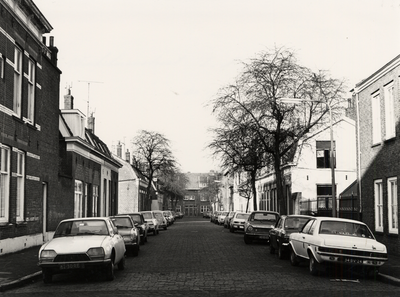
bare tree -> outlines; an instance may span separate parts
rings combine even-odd
[[[147,178],[149,182],[147,187],[146,200],[142,201],[141,210],[151,210],[151,189],[153,180],[157,175],[162,173],[164,176],[175,171],[176,162],[170,149],[169,140],[163,135],[159,133],[151,131],[142,130],[132,139],[133,153],[138,161],[144,168],[143,173]]]
[[[251,122],[247,126],[250,132],[258,134],[265,153],[270,156],[276,177],[277,190],[280,212],[285,215],[287,211],[286,199],[284,199],[283,183],[281,167],[291,156],[299,140],[311,130],[316,128],[327,121],[330,107],[332,111],[333,117],[342,113],[342,105],[345,87],[344,82],[330,77],[328,73],[323,71],[316,73],[305,67],[299,65],[293,52],[282,48],[262,53],[248,63],[244,63],[244,69],[235,83],[222,89],[217,97],[213,102],[215,112],[224,115],[236,114],[238,121]],[[297,98],[308,101],[301,104],[291,105],[279,103],[279,98]]]
[[[183,199],[185,194],[185,190],[187,185],[189,181],[188,177],[177,169],[167,173],[169,174],[164,174],[164,172],[160,175],[160,179],[161,189],[165,194],[166,198],[171,201],[171,206],[174,211],[176,208],[177,202]]]

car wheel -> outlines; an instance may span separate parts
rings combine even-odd
[[[270,244],[269,248],[270,254],[274,254],[275,252],[275,248],[273,246],[271,241]]]
[[[126,265],[126,260],[124,255],[118,264],[118,269],[120,270],[124,270]]]
[[[247,244],[251,244],[252,243],[252,239],[250,238],[246,235],[244,235],[244,242]]]
[[[164,230],[167,230],[167,227],[164,227]]]
[[[235,231],[233,227],[230,227],[230,232],[234,233],[234,231]]]
[[[309,257],[309,270],[310,274],[314,276],[318,275],[318,263],[312,254],[310,252]]]
[[[156,231],[154,228],[153,233],[154,236],[157,235],[157,229]]]
[[[146,241],[144,235],[143,236],[140,241],[140,245],[144,245]]]
[[[147,233],[146,234],[144,241],[144,242],[148,242]]]
[[[277,258],[282,260],[284,257],[284,252],[282,246],[283,245],[278,244],[277,257]]]
[[[53,274],[51,270],[47,268],[43,268],[42,271],[43,282],[47,284],[47,283],[51,283],[52,282],[52,278]]]
[[[290,252],[290,262],[292,266],[298,266],[299,264],[299,260],[293,249],[291,249]]]
[[[113,281],[115,277],[114,274],[114,263],[112,258],[111,264],[110,262],[106,267],[106,279],[109,281]]]

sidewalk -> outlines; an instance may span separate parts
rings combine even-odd
[[[41,246],[28,248],[18,252],[0,256],[0,293],[10,289],[18,287],[36,280],[41,280],[41,269],[37,266],[38,258],[38,252]],[[400,256],[389,255],[389,260],[381,267],[379,277],[380,281],[400,286]]]

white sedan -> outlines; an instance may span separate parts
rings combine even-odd
[[[119,270],[125,269],[125,247],[124,240],[109,217],[94,217],[92,218],[83,218],[69,219],[61,221],[56,230],[53,239],[43,245],[39,251],[39,260],[38,265],[42,268],[43,280],[46,283],[51,282],[54,274],[77,270],[88,270],[95,271],[100,270],[104,272],[107,280],[114,280],[114,265],[118,265]]]
[[[290,248],[290,261],[293,266],[297,266],[300,260],[309,260],[309,270],[312,275],[317,275],[322,264],[331,264],[351,266],[360,268],[370,275],[376,275],[379,269],[387,260],[387,250],[385,245],[377,241],[367,225],[359,221],[338,218],[324,217],[316,217],[309,220],[304,226],[300,232],[292,233],[289,238]]]

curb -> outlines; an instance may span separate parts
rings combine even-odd
[[[400,279],[387,275],[380,273],[378,275],[380,280],[385,283],[397,286],[400,286]]]
[[[0,292],[3,292],[10,289],[20,287],[24,285],[25,284],[32,282],[36,279],[40,278],[42,275],[42,271],[39,271],[34,273],[20,278],[11,282],[4,284],[0,285]]]

